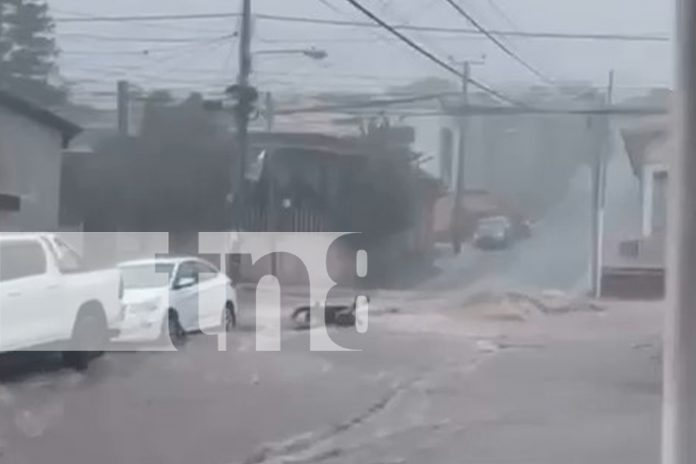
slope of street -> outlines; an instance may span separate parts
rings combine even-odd
[[[591,200],[592,196],[589,168],[583,167],[578,169],[570,181],[565,195],[535,226],[531,237],[515,244],[509,249],[498,251],[486,251],[465,246],[461,256],[442,259],[439,264],[443,269],[443,275],[424,284],[420,289],[433,291],[456,287],[478,286],[506,289],[544,289],[579,292],[589,289],[589,273],[591,245]],[[616,238],[634,234],[638,227],[639,186],[632,172],[625,154],[618,152],[611,158],[607,173],[607,197],[605,215],[605,237]]]

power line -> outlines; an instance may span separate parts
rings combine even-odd
[[[539,32],[519,31],[489,30],[490,33],[497,36],[544,39],[585,40],[655,42],[669,42],[670,38],[666,35],[654,34],[622,34],[600,33],[564,33],[543,31]],[[59,17],[53,19],[55,23],[134,22],[221,19],[238,17],[240,13],[228,12],[211,13],[166,15],[118,16],[93,16],[76,18],[68,17]],[[261,20],[352,27],[376,28],[380,27],[372,23],[346,20],[337,20],[318,18],[310,18],[264,14],[256,14],[254,18]],[[437,27],[433,26],[395,25],[393,29],[416,31],[461,34],[482,34],[477,29]]]
[[[346,17],[351,21],[350,15],[343,11],[328,0],[319,0],[322,4],[340,16]],[[370,31],[372,36],[379,41],[389,45],[395,46],[390,36],[380,33],[380,31]],[[360,27],[356,25],[355,30],[359,29]]]
[[[496,2],[495,0],[488,0],[489,5],[496,11],[498,15],[502,17],[505,22],[515,31],[520,31],[521,29],[510,17]]]
[[[390,32],[419,53],[447,71],[456,75],[461,78],[462,74],[456,69],[417,44],[403,34],[392,27],[363,6],[356,0],[346,0],[357,9],[384,28]],[[467,77],[468,82],[477,88],[496,97],[505,102],[510,103],[516,106],[524,106],[501,93],[481,83],[474,79]]]
[[[338,14],[343,16],[345,13],[330,2],[327,0],[320,0],[318,1],[334,12]]]
[[[393,76],[383,76],[372,74],[337,73],[320,74],[315,71],[302,73],[294,72],[293,71],[292,76],[315,77],[319,79],[353,79],[362,80],[399,82],[403,84],[411,83],[415,80],[409,77],[392,75]],[[288,76],[288,72],[260,70],[259,74],[263,75],[280,76]]]
[[[415,9],[408,15],[411,17],[400,26],[410,26],[413,21],[413,19],[420,15],[423,12],[430,10],[432,6],[440,0],[430,0],[428,3],[422,4],[419,8]]]
[[[354,87],[358,86],[376,88],[404,85],[414,80],[403,76],[380,76],[364,74],[335,73],[319,74],[315,71],[302,71],[292,72],[292,77],[302,78],[296,81],[286,80],[281,81],[278,77],[289,77],[288,72],[257,70],[258,77],[257,85],[268,82],[295,85],[312,82],[312,87],[319,85],[342,84]],[[220,75],[221,69],[210,68],[206,69],[195,69],[196,73],[192,73],[188,70],[182,70],[174,77],[170,77],[165,73],[143,73],[143,66],[128,66],[108,64],[100,67],[91,67],[82,65],[70,66],[71,70],[98,75],[105,77],[112,77],[116,74],[127,76],[138,79],[161,80],[166,83],[171,82],[178,82],[202,85],[216,83],[222,85],[230,79],[214,77]],[[84,77],[77,78],[73,76],[68,79],[72,81],[85,81]]]
[[[160,37],[129,37],[83,33],[59,33],[57,37],[61,40],[65,38],[74,39],[80,39],[113,42],[125,42],[148,43],[189,43],[208,40],[222,40],[232,38],[236,36],[236,34],[230,34],[212,37],[188,37],[184,38]]]
[[[394,38],[387,34],[382,33],[381,29],[375,30],[369,30],[370,35],[380,42],[381,42],[397,49],[398,45],[394,43]],[[330,0],[320,0],[318,1],[335,13],[352,21],[351,15],[350,15],[334,5]],[[361,27],[355,27],[356,32]],[[374,39],[370,42],[374,43]]]
[[[499,48],[505,53],[516,61],[543,81],[552,84],[555,82],[546,76],[531,65],[510,49],[487,30],[458,4],[455,0],[444,0],[450,5],[460,14],[463,16],[482,33],[487,37]]]
[[[395,20],[400,22],[403,25],[408,24],[412,21],[408,18],[398,14],[393,7],[391,0],[379,0],[381,5],[379,14],[383,17],[391,10],[393,12],[391,16],[395,18]],[[416,32],[415,38],[422,44],[430,47],[430,49],[442,55],[446,55],[442,48],[440,48],[438,44],[431,42],[432,36],[426,36],[420,32]]]
[[[369,43],[374,43],[375,39],[367,37],[320,37],[318,38],[280,38],[276,39],[258,38],[257,41],[261,43],[274,44],[302,43],[303,44],[331,43],[342,44]],[[440,41],[451,41],[455,40],[459,42],[470,41],[483,41],[488,39],[478,36],[476,37],[441,37],[437,39]],[[392,37],[377,37],[379,40],[388,41],[391,43],[399,39]]]
[[[534,108],[507,107],[483,105],[467,105],[462,107],[457,111],[425,111],[421,112],[407,111],[392,113],[396,115],[402,114],[413,117],[446,116],[457,116],[464,114],[471,116],[502,116],[525,115],[574,115],[581,116],[594,115],[637,116],[660,115],[668,113],[665,107],[632,107],[618,106],[608,107],[604,106],[592,108]],[[333,106],[320,106],[282,110],[278,110],[276,114],[281,115],[287,115],[303,113],[332,112],[366,109],[370,108],[437,98],[436,95],[413,97],[408,101],[402,99],[375,101]]]
[[[229,79],[212,77],[207,79],[203,79],[179,77],[164,77],[160,75],[135,72],[129,72],[128,77],[133,80],[157,82],[159,85],[184,84],[196,86],[215,85],[222,86],[229,82]],[[93,69],[75,68],[79,72],[88,72],[94,76],[102,76],[102,79],[92,78],[87,80],[72,73],[71,81],[81,81],[101,83],[108,82],[106,79],[113,76],[116,70],[106,70],[100,73]]]
[[[591,33],[569,33],[547,32],[531,32],[492,30],[488,32],[500,36],[532,38],[590,40],[648,41],[669,42],[669,37],[663,35],[635,34],[613,34]],[[374,24],[365,22],[311,18],[262,14],[256,14],[255,18],[262,20],[341,26],[353,26],[371,28],[380,27]],[[395,25],[394,28],[398,30],[468,34],[482,34],[476,29],[407,25]]]
[[[183,42],[183,45],[167,47],[161,47],[121,50],[72,50],[62,51],[60,55],[137,55],[148,56],[151,54],[163,54],[168,55],[173,54],[184,53],[198,50],[202,46],[216,46],[224,43],[228,40],[234,38],[234,35],[227,35],[214,38],[199,39],[192,41]],[[152,61],[158,62],[159,58]]]
[[[54,18],[54,22],[59,23],[85,23],[108,22],[133,22],[188,20],[219,19],[226,19],[240,16],[239,13],[225,12],[219,12],[217,13],[179,14],[157,15],[141,15],[119,16],[96,16],[70,17]]]
[[[161,31],[186,31],[207,32],[205,33],[215,32],[208,28],[204,30],[187,27],[181,27],[177,25],[156,23],[139,22],[135,24],[135,26],[151,30],[154,29]],[[80,17],[86,19],[90,19],[95,18],[99,20],[103,17],[84,12],[69,10],[65,10],[52,7],[51,10],[61,14],[71,15],[67,19],[71,19],[74,17]]]

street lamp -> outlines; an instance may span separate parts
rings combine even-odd
[[[289,49],[267,50],[262,50],[254,52],[253,51],[253,55],[279,55],[300,54],[315,60],[322,60],[327,58],[328,54],[325,50],[317,49],[313,47],[308,49]]]

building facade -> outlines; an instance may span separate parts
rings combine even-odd
[[[80,131],[79,127],[60,117],[32,103],[4,92],[0,91],[0,231],[56,231],[59,226],[59,207],[62,152],[71,138]]]

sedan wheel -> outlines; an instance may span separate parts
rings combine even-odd
[[[163,325],[163,332],[162,336],[164,340],[169,340],[174,347],[181,347],[186,341],[187,335],[179,321],[178,315],[174,312],[170,312]]]

